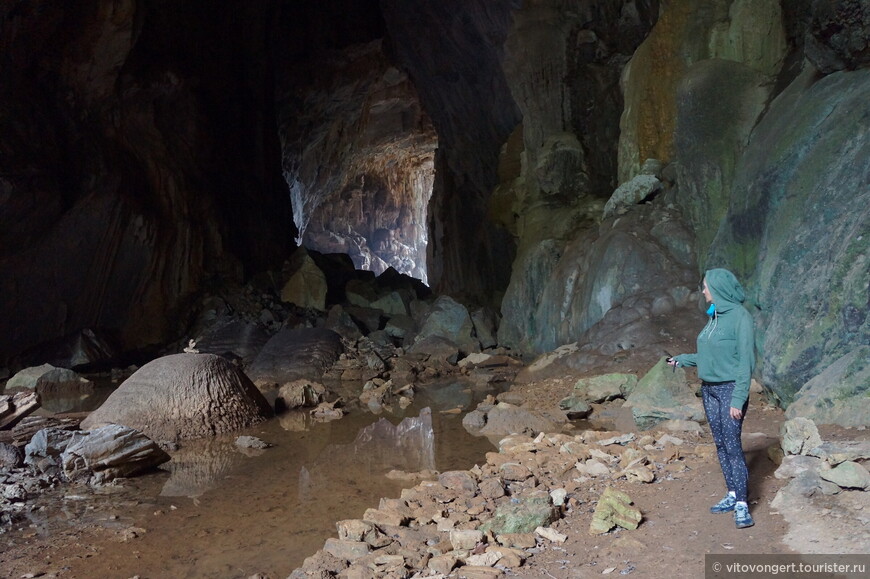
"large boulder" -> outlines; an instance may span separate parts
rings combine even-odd
[[[269,334],[263,326],[253,322],[242,320],[221,320],[206,331],[201,339],[196,341],[196,348],[199,352],[219,355],[229,358],[237,357],[245,364],[250,364],[269,339]]]
[[[220,356],[208,354],[177,354],[156,359],[143,366],[120,385],[109,397],[104,404],[82,421],[82,428],[91,429],[106,424],[120,424],[143,432],[150,438],[157,441],[204,437],[229,432],[261,422],[272,415],[271,407],[252,382],[231,363]]]
[[[339,334],[331,330],[320,328],[283,329],[272,337],[262,349],[246,372],[261,389],[267,384],[280,384],[300,379],[320,380],[324,374],[338,359],[344,349]]]
[[[326,276],[309,254],[304,247],[300,247],[291,257],[287,270],[289,277],[281,290],[281,301],[292,303],[303,308],[312,308],[322,311],[326,311],[326,300],[328,287]]]
[[[648,429],[665,420],[689,420],[700,421],[705,419],[704,409],[700,400],[693,392],[686,382],[685,372],[681,368],[672,369],[663,358],[642,378],[626,400],[624,406],[632,409],[632,413],[639,428]]]
[[[420,324],[420,329],[415,338],[415,344],[422,342],[430,338],[442,338],[458,346],[460,351],[467,354],[480,351],[480,345],[474,333],[474,325],[468,310],[465,306],[448,296],[441,296],[436,299]]]
[[[42,365],[23,369],[10,378],[6,385],[6,390],[11,391],[19,389],[31,390],[39,394],[62,392],[76,394],[93,391],[95,384],[69,369],[56,367],[49,364]]]

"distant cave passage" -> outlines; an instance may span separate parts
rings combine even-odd
[[[397,155],[393,153],[371,157],[348,183],[321,199],[306,195],[303,187],[297,182],[291,185],[291,197],[295,223],[299,232],[298,242],[307,248],[324,253],[346,253],[358,269],[373,271],[377,276],[390,267],[399,272],[416,278],[428,284],[426,261],[427,231],[427,210],[434,182],[434,154]]]

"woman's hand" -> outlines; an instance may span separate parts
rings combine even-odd
[[[731,418],[737,420],[741,419],[743,415],[742,410],[731,406],[730,410],[730,414]]]

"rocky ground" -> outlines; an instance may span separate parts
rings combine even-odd
[[[445,473],[436,481],[424,482],[403,492],[401,497],[386,497],[365,516],[368,521],[347,521],[337,525],[338,533],[290,576],[299,578],[332,576],[361,577],[445,576],[454,577],[535,577],[570,578],[615,574],[645,576],[697,577],[703,573],[705,554],[863,553],[870,544],[870,502],[865,491],[845,491],[833,496],[816,496],[781,513],[770,504],[787,481],[776,478],[769,448],[778,448],[783,413],[754,393],[743,436],[751,474],[750,499],[756,526],[738,531],[730,515],[711,515],[708,509],[723,493],[721,476],[708,432],[656,431],[634,433],[586,430],[583,423],[569,424],[559,433],[514,436],[468,472]],[[109,530],[104,526],[71,523],[63,529],[45,538],[34,533],[0,553],[0,563],[6,577],[112,577],[113,561],[124,556],[142,557],[135,547],[139,528]],[[519,533],[506,538],[480,531],[481,524],[492,520],[499,505],[531,502],[555,489],[565,489],[565,501],[547,528],[555,532]],[[589,533],[599,498],[607,487],[626,493],[641,519],[634,530],[615,526],[604,534]],[[553,379],[513,387],[509,397],[531,410],[550,410],[571,391],[572,381]],[[868,440],[867,430],[821,427],[820,432],[824,441]],[[576,470],[577,461],[606,465],[602,472]],[[360,555],[346,550],[360,548],[369,553],[348,568],[348,561]],[[625,476],[632,465],[652,475],[647,483],[643,472]],[[118,543],[130,544],[130,550],[118,549]]]

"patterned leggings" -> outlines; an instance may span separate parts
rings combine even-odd
[[[748,471],[741,443],[741,435],[743,422],[748,406],[748,400],[743,409],[743,418],[736,420],[730,417],[730,405],[732,393],[735,386],[734,382],[713,385],[703,384],[701,389],[704,408],[712,433],[716,447],[719,460],[728,490],[735,492],[737,501],[747,502]]]

